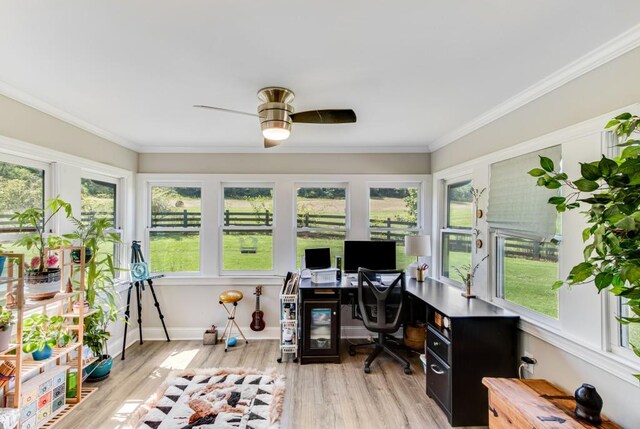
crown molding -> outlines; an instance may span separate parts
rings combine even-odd
[[[577,78],[622,55],[640,46],[640,23],[630,29],[548,76],[544,79],[526,89],[460,127],[437,139],[429,145],[429,151],[433,152],[514,111]]]
[[[131,150],[138,151],[139,147],[138,145],[112,133],[96,126],[45,102],[24,92],[19,90],[3,81],[0,81],[0,94],[47,114],[57,119],[61,120],[81,129]]]
[[[301,147],[296,145],[295,142],[285,142],[281,145],[273,148],[268,149],[262,148],[262,142],[260,141],[253,146],[227,146],[219,147],[197,146],[163,146],[139,145],[137,151],[140,153],[171,153],[175,154],[188,153],[232,153],[287,154],[384,154],[411,153],[430,153],[429,148],[426,144],[422,145],[414,145],[396,146],[392,145],[378,146],[345,146],[335,147],[318,145]]]

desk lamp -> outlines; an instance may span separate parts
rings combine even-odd
[[[419,261],[419,257],[424,257],[431,256],[431,242],[430,235],[410,235],[405,237],[405,254],[408,256],[416,256],[416,262],[409,265],[407,269],[410,278],[417,278],[417,268],[420,266]]]

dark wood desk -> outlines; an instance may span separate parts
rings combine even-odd
[[[423,307],[427,322],[425,352],[427,360],[426,392],[443,410],[452,426],[486,426],[488,422],[487,409],[488,405],[487,392],[482,383],[482,377],[517,377],[518,358],[517,354],[518,334],[517,329],[519,317],[488,302],[477,299],[467,299],[461,296],[461,289],[443,283],[432,278],[419,283],[414,279],[406,279],[406,294],[414,303]],[[353,296],[357,286],[352,286],[346,277],[341,284],[313,284],[308,280],[303,280],[300,286],[301,330],[301,363],[326,362],[340,363],[340,303],[345,301],[345,296]],[[324,336],[312,335],[314,310],[316,319],[331,325],[319,325],[320,330],[331,335],[329,343]],[[330,321],[323,316],[330,315]]]

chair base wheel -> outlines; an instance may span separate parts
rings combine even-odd
[[[407,368],[409,367],[405,368],[404,369],[404,373],[407,374],[411,374],[412,372],[411,368]]]
[[[370,374],[371,372],[371,371],[370,367],[364,367],[364,371],[366,374]]]
[[[293,362],[296,363],[298,362],[298,358],[297,357],[293,359]]]
[[[280,363],[282,363],[282,358],[277,358],[277,362]]]
[[[355,356],[356,354],[356,352],[351,350],[349,352],[350,357],[351,356]]]

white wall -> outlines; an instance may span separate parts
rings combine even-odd
[[[509,308],[521,314],[520,354],[529,353],[538,360],[533,377],[547,379],[571,392],[585,382],[595,385],[605,400],[604,413],[618,423],[626,427],[636,427],[640,419],[640,409],[631,405],[640,401],[640,384],[631,374],[640,372],[640,359],[633,357],[630,352],[616,349],[617,338],[614,330],[609,328],[614,321],[608,294],[599,295],[593,283],[559,290],[559,321],[546,320],[513,307]],[[474,160],[460,163],[434,173],[434,195],[442,181],[464,173],[472,177],[474,188],[488,187],[480,205],[487,211],[487,197],[490,192],[490,167],[492,163],[555,145],[562,145],[562,168],[571,177],[579,176],[579,163],[599,159],[601,154],[602,130],[608,119],[620,111],[615,111],[585,122],[524,142],[516,142],[510,147],[484,155]],[[587,226],[584,217],[577,210],[562,215],[562,240],[559,251],[560,278],[565,278],[572,267],[582,260],[582,244],[581,231]],[[478,294],[487,300],[493,300],[499,305],[507,305],[495,299],[496,281],[493,272],[494,257],[490,257],[478,273],[474,286]],[[482,220],[478,225],[486,245],[479,253],[471,252],[475,264],[486,254],[496,255],[486,221]],[[438,237],[438,224],[434,223],[433,236]],[[635,105],[621,110],[639,110],[640,106]],[[435,213],[441,208],[441,197],[437,203]],[[531,177],[531,186],[535,186],[535,180]],[[439,243],[434,246],[439,252]]]

